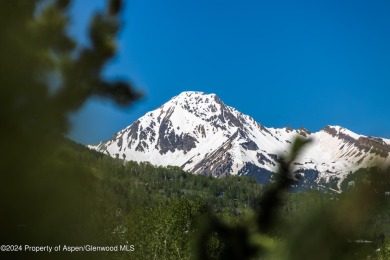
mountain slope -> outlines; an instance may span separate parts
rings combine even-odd
[[[362,167],[368,167],[378,162],[389,163],[390,140],[359,135],[339,126],[327,126],[320,131],[313,133],[303,128],[295,130],[289,127],[283,128],[267,128],[257,122],[252,118],[223,103],[215,94],[207,94],[200,92],[183,92],[155,110],[149,112],[129,126],[116,134],[109,140],[90,148],[127,160],[142,161],[148,161],[156,165],[170,165],[179,166],[188,171],[199,174],[208,174],[218,177],[237,174],[242,175],[255,175],[269,182],[271,172],[276,172],[280,155],[285,156],[293,139],[298,135],[304,138],[311,138],[313,141],[294,164],[296,169],[304,175],[315,175],[307,185],[334,182],[338,183],[338,188],[346,175]]]

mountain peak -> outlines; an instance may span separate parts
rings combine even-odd
[[[336,125],[327,125],[326,127],[321,130],[333,136],[348,136],[354,138],[352,139],[357,139],[362,136],[360,135],[355,133],[346,128]]]
[[[171,99],[177,101],[181,101],[180,103],[196,102],[199,103],[205,101],[203,102],[208,103],[212,100],[217,101],[218,103],[219,98],[214,93],[208,94],[205,93],[200,91],[186,91],[182,92],[178,95]]]
[[[198,96],[205,95],[205,93],[201,91],[185,91],[181,92],[178,96],[177,94],[177,97],[185,97]]]
[[[158,113],[163,116],[165,113],[174,114],[179,117],[186,118],[190,121],[200,119],[208,121],[213,121],[217,119],[223,120],[224,115],[230,115],[235,109],[230,107],[226,105],[218,98],[216,94],[207,94],[203,92],[197,91],[185,91],[174,97],[159,108],[162,110]]]
[[[299,135],[313,139],[313,141],[302,153],[299,160],[293,164],[304,175],[308,173],[307,186],[323,183],[337,182],[338,187],[348,174],[362,166],[369,167],[376,158],[384,162],[390,162],[390,140],[362,136],[340,126],[327,126],[320,131],[313,133],[302,127],[297,130],[287,127],[283,129],[264,127],[249,116],[243,114],[232,107],[226,105],[214,94],[208,94],[198,91],[185,91],[176,96],[158,108],[149,112],[129,126],[116,134],[109,140],[91,148],[125,160],[148,161],[156,165],[174,165],[195,173],[211,175],[217,177],[238,174],[246,174],[258,177],[265,182],[270,180],[272,172],[276,172],[280,161],[279,155],[286,156],[292,141]]]

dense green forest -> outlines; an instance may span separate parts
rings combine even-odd
[[[108,253],[107,257],[136,259],[140,258],[155,259],[191,259],[197,255],[196,244],[203,221],[210,221],[214,216],[230,227],[250,226],[254,220],[260,199],[268,188],[256,183],[254,178],[233,176],[219,179],[188,173],[177,167],[157,167],[147,163],[126,162],[122,160],[113,158],[91,150],[83,146],[67,140],[60,150],[61,157],[68,163],[78,163],[87,169],[94,184],[94,193],[97,197],[90,203],[95,203],[93,211],[99,227],[99,237],[104,238],[100,243],[116,245],[129,244],[134,245],[134,252]],[[341,202],[353,192],[353,187],[342,194],[331,194],[313,190],[305,192],[283,192],[282,202],[277,210],[275,226],[262,237],[257,237],[259,246],[266,244],[268,258],[279,257],[290,259],[299,259],[295,257],[285,257],[277,254],[293,245],[286,245],[286,241],[291,240],[291,236],[302,236],[303,241],[310,241],[311,233],[299,234],[304,230],[312,233],[314,229],[329,228],[321,225],[346,225],[338,222],[337,214],[347,214],[334,212],[332,216],[328,216],[328,209],[339,208]],[[390,234],[389,222],[390,218],[389,201],[385,199],[370,214],[359,220],[359,224],[349,238],[350,244],[364,250],[361,254],[380,257],[384,250],[377,252],[377,248],[383,248]],[[218,259],[227,242],[216,231],[208,241],[209,257]],[[360,202],[359,206],[364,207],[364,202]],[[360,240],[369,242],[358,244]],[[357,208],[354,214],[359,214]],[[361,171],[358,175],[364,175]]]

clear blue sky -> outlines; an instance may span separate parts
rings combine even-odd
[[[72,117],[74,128],[69,137],[82,143],[95,143],[108,138],[147,112],[156,108],[182,91],[194,90],[217,94],[225,103],[252,117],[266,127],[281,127],[289,125],[295,128],[302,126],[312,131],[318,131],[328,124],[344,126],[357,133],[390,138],[390,1],[343,0],[305,1],[258,1],[200,0],[194,1],[172,0],[134,0],[126,2],[122,18],[124,25],[118,38],[119,44],[118,56],[108,65],[103,75],[110,77],[117,75],[126,77],[145,93],[145,98],[129,109],[121,110],[110,102],[94,99],[89,101],[81,111]],[[102,0],[77,0],[71,11],[74,22],[69,32],[82,43],[86,45],[86,26],[92,11],[102,9],[106,2]]]

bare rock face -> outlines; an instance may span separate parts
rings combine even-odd
[[[359,135],[349,130],[339,126],[327,126],[320,131],[314,133],[302,127],[296,130],[290,127],[280,128],[268,128],[262,125],[249,116],[243,114],[222,102],[215,94],[206,94],[202,92],[183,92],[155,110],[147,113],[126,128],[118,132],[110,139],[90,148],[103,152],[112,156],[135,161],[147,161],[153,164],[165,166],[169,165],[178,166],[190,172],[218,177],[238,174],[255,176],[260,181],[270,181],[272,173],[276,172],[282,156],[286,156],[291,144],[296,137],[309,138],[313,140],[294,164],[295,170],[303,176],[302,185],[326,184],[331,182],[337,186],[349,174],[362,167],[369,167],[375,162],[389,163],[390,140]]]
[[[182,151],[185,153],[196,147],[197,140],[193,137],[186,133],[182,133],[179,135],[175,133],[174,129],[172,129],[173,124],[169,119],[169,117],[165,117],[160,124],[157,142],[155,148],[159,150],[160,154],[165,154],[169,151],[174,152],[177,150]]]
[[[390,150],[390,146],[388,142],[381,138],[367,136],[359,136],[355,138],[344,131],[337,131],[337,128],[332,128],[331,126],[327,126],[322,130],[334,137],[344,141],[345,145],[354,145],[359,149],[361,153],[372,153],[379,156],[386,159],[389,155]]]
[[[383,139],[374,137],[359,137],[357,141],[357,145],[364,151],[373,153],[386,159],[389,155],[390,147],[390,145],[386,143]]]

